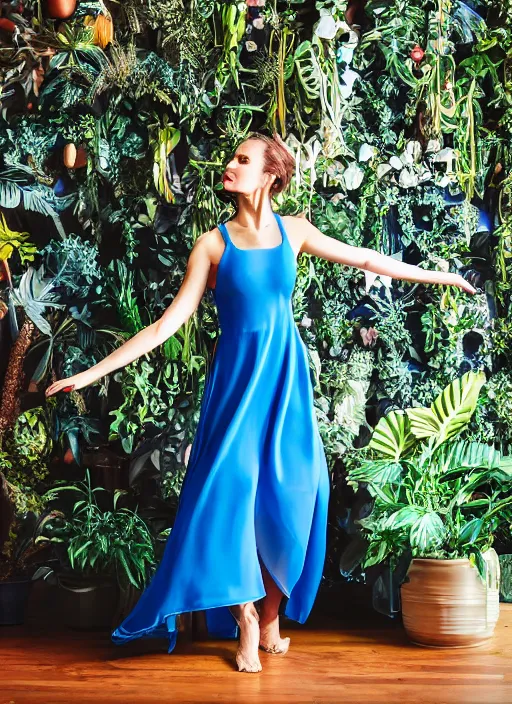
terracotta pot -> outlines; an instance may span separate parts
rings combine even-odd
[[[419,645],[434,647],[468,647],[480,645],[492,636],[499,614],[499,564],[496,552],[492,549],[485,554],[487,565],[487,584],[480,579],[477,569],[465,558],[450,560],[444,560],[417,558],[412,561],[405,581],[401,588],[402,611],[403,621],[407,634],[411,641]]]
[[[56,19],[65,19],[70,17],[74,12],[76,8],[76,0],[47,0],[47,5],[48,17]]]

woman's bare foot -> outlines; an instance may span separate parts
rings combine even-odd
[[[262,666],[258,654],[259,632],[259,616],[254,606],[251,608],[244,608],[245,604],[241,607],[231,607],[231,611],[239,626],[240,630],[240,638],[239,645],[236,656],[236,661],[239,671],[252,672],[258,672],[262,670]]]
[[[270,653],[287,653],[290,643],[290,637],[282,638],[280,637],[279,626],[279,615],[278,615],[270,621],[260,619],[259,627],[260,629],[260,640],[259,644],[262,649]]]

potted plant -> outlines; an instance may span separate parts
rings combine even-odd
[[[496,549],[498,553],[500,565],[500,601],[512,603],[512,511],[512,507],[509,507],[506,516],[505,524],[497,534],[496,539]]]
[[[43,498],[51,502],[64,492],[71,492],[76,499],[70,511],[55,511],[52,519],[46,522],[39,540],[48,540],[56,545],[61,567],[57,570],[49,569],[45,577],[54,579],[62,591],[65,616],[68,626],[80,629],[111,628],[119,605],[119,589],[123,595],[129,592],[130,586],[140,591],[146,586],[155,565],[154,539],[147,525],[136,512],[118,505],[120,497],[127,492],[118,489],[113,493],[112,509],[101,510],[96,499],[97,492],[108,492],[102,487],[91,487],[90,471],[86,469],[86,480],[62,486],[58,481]]]
[[[395,565],[407,555],[410,560],[407,576],[401,587],[402,615],[406,631],[413,642],[424,645],[447,647],[479,645],[492,635],[499,614],[499,562],[492,546],[494,532],[506,521],[507,507],[512,504],[512,476],[510,460],[490,445],[456,439],[470,421],[486,376],[481,372],[470,372],[452,382],[428,408],[409,408],[404,411],[392,411],[382,418],[375,429],[364,460],[348,470],[348,483],[364,482],[374,501],[370,515],[357,521],[365,539],[359,560],[364,568],[386,562]]]
[[[36,512],[32,511],[21,513],[14,512],[9,514],[3,512],[6,506],[6,481],[4,476],[0,473],[0,524],[3,536],[0,540],[0,625],[18,625],[24,623],[26,610],[32,587],[35,581],[44,575],[44,569],[39,565],[45,561],[41,553],[44,547],[35,543],[41,519]],[[5,538],[4,526],[9,525],[8,537]]]
[[[129,458],[123,457],[116,453],[107,446],[100,446],[88,447],[82,456],[83,463],[88,466],[90,471],[92,484],[110,491],[128,489],[128,472]]]
[[[20,624],[24,622],[25,610],[33,582],[42,575],[38,567],[45,560],[44,545],[37,543],[38,531],[48,512],[40,492],[46,487],[44,481],[49,472],[47,462],[52,443],[48,431],[48,419],[44,408],[40,407],[25,411],[17,418],[12,429],[7,428],[0,436],[0,625]]]

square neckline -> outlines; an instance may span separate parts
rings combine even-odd
[[[279,213],[273,211],[274,216],[277,221],[281,236],[281,242],[277,245],[270,247],[247,248],[243,249],[236,246],[232,241],[225,222],[219,223],[217,227],[221,233],[225,246],[217,267],[216,279],[214,287],[207,286],[206,288],[215,298],[218,285],[218,276],[222,265],[230,248],[236,251],[243,252],[255,252],[259,251],[268,252],[276,251],[284,248],[288,242],[288,249],[294,256],[294,265],[297,266],[297,259],[291,247],[286,233],[284,224]]]
[[[269,251],[278,249],[283,246],[285,238],[284,227],[280,219],[279,214],[274,211],[273,212],[274,217],[277,222],[281,237],[281,242],[277,245],[269,247],[241,248],[237,247],[234,243],[229,233],[227,226],[227,221],[222,224],[226,233],[229,242],[233,248],[239,251],[245,252],[264,251]]]

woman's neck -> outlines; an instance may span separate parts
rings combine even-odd
[[[275,217],[270,198],[267,193],[262,198],[255,194],[248,196],[238,194],[237,202],[237,211],[233,221],[238,226],[253,232],[259,232],[272,225],[275,221]]]

